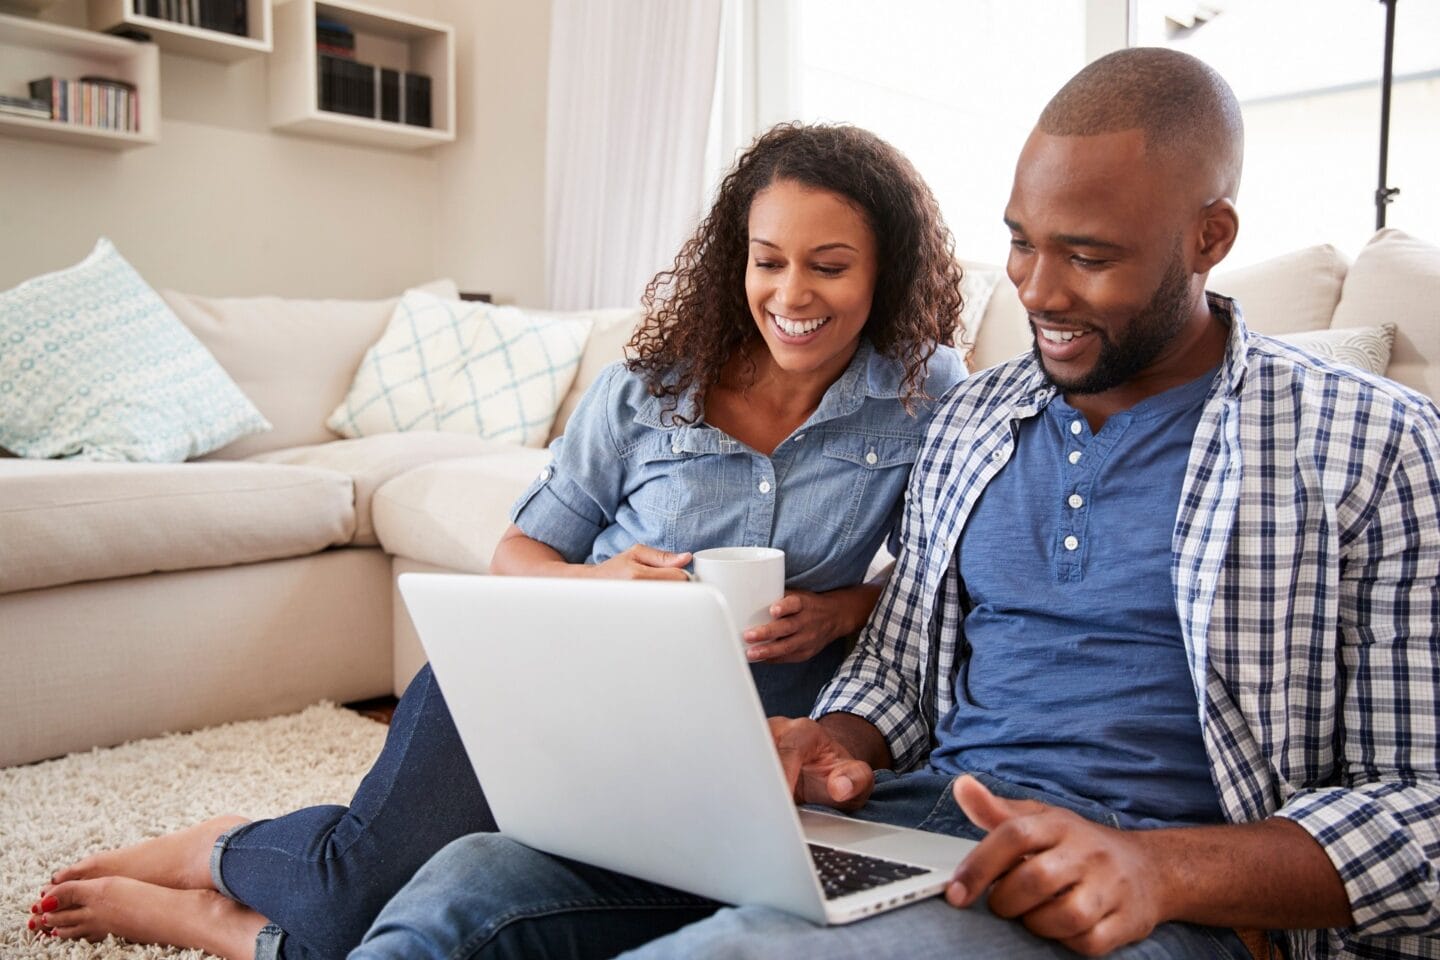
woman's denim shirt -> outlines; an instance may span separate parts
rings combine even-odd
[[[682,425],[664,413],[661,400],[648,395],[644,383],[618,362],[601,372],[550,449],[553,459],[512,508],[511,519],[528,536],[551,546],[571,562],[600,563],[638,543],[678,553],[720,546],[769,546],[785,550],[787,587],[821,592],[860,583],[879,547],[897,527],[908,476],[934,408],[934,400],[914,403],[914,415],[907,414],[899,400],[904,366],[880,355],[863,338],[854,358],[805,422],[766,456],[702,421],[692,392],[680,396],[678,410],[696,421]],[[937,400],[965,376],[958,352],[942,346],[929,361],[925,392]]]

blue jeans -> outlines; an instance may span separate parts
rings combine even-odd
[[[357,944],[382,907],[434,853],[459,836],[495,829],[494,821],[428,664],[413,680],[396,708],[382,752],[347,806],[318,806],[237,827],[217,840],[210,863],[215,889],[258,912],[272,922],[257,937],[256,956],[260,958],[341,958]]]
[[[845,926],[824,928],[770,909],[753,907],[723,909],[715,902],[602,869],[543,854],[494,834],[465,837],[445,847],[382,911],[351,960],[429,958],[436,960],[543,957],[603,958],[634,949],[636,958],[827,956],[875,960],[880,957],[1074,957],[1056,943],[1032,936],[1018,923],[997,918],[981,905],[961,912],[936,899]],[[963,815],[951,796],[952,776],[919,771],[899,776],[881,770],[871,800],[857,818],[977,839],[983,834]],[[1146,940],[1112,955],[1128,960],[1226,958],[1245,960],[1250,956],[1233,931],[1167,923]],[[1115,817],[1102,807],[1082,806],[980,775],[979,779],[998,795],[1061,805],[1095,821],[1115,825]]]

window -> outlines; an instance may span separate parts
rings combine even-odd
[[[729,0],[719,99],[730,98],[730,136],[723,151],[712,151],[715,167],[723,167],[754,133],[779,119],[846,121],[871,129],[907,153],[935,192],[964,259],[1003,263],[1009,235],[1000,222],[1019,150],[1045,102],[1084,63],[1127,42],[1175,47],[1210,63],[1230,82],[1242,104],[1247,130],[1246,166],[1239,203],[1243,228],[1227,269],[1318,243],[1332,243],[1353,258],[1374,230],[1385,6],[1370,0],[1129,0],[1092,0],[910,0],[902,4],[855,0]],[[1398,2],[1388,184],[1402,190],[1387,212],[1387,224],[1438,241],[1440,238],[1440,2]]]
[[[1380,87],[1386,10],[1382,3],[1351,0],[1137,0],[1136,43],[1181,49],[1212,65],[1230,83],[1240,101],[1246,127],[1246,157],[1240,197],[1241,233],[1226,266],[1242,265],[1316,243],[1331,243],[1353,258],[1374,231],[1380,131]],[[1440,71],[1440,3],[1397,3],[1387,184],[1402,191],[1387,209],[1387,224],[1433,241],[1440,238]]]
[[[1084,0],[1054,0],[1041,5],[1010,0],[916,0],[900,5],[859,0],[800,0],[795,28],[797,117],[809,121],[846,121],[872,130],[905,153],[929,183],[956,238],[957,253],[964,258],[994,263],[1003,262],[1010,238],[1002,220],[1018,153],[1046,101],[1085,61]]]

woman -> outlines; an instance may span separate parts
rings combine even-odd
[[[491,564],[496,573],[684,580],[692,551],[712,546],[766,545],[786,551],[787,594],[771,610],[774,621],[745,633],[757,685],[769,714],[804,713],[845,652],[841,641],[864,625],[880,587],[862,582],[869,563],[896,524],[907,478],[935,398],[964,375],[960,357],[948,345],[959,327],[959,272],[933,196],[906,159],[872,134],[850,127],[783,125],[758,138],[723,181],[713,208],[674,262],[646,288],[646,318],[630,343],[631,359],[602,372],[552,448],[553,462],[518,502]],[[109,932],[137,941],[197,947],[225,957],[339,957],[357,944],[377,912],[428,857],[455,837],[496,828],[428,666],[411,683],[395,712],[384,750],[348,807],[313,807],[266,822],[223,816],[164,837],[87,858],[59,872],[32,908],[31,928],[67,938],[99,939]]]

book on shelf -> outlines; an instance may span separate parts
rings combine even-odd
[[[400,71],[382,68],[379,70],[380,80],[380,104],[379,119],[389,122],[401,122],[401,90]]]
[[[407,71],[403,76],[403,96],[402,119],[405,124],[427,127],[431,127],[431,80],[428,75]]]
[[[31,99],[44,103],[49,119],[65,123],[102,129],[132,132],[140,131],[139,98],[135,85],[125,80],[99,76],[85,76],[76,80],[48,77],[29,81]]]
[[[432,124],[431,103],[431,81],[429,75],[391,69],[322,53],[317,55],[318,106],[320,110],[429,128]]]
[[[248,0],[134,0],[136,14],[189,26],[248,37]]]

